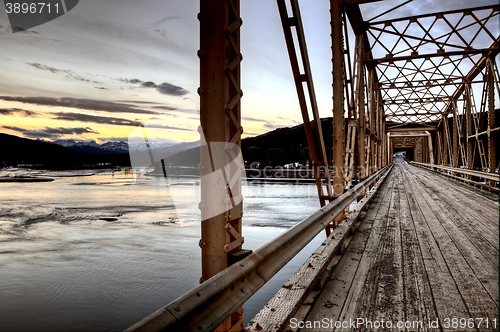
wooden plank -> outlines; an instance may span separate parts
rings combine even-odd
[[[475,187],[467,183],[462,182],[442,176],[435,176],[440,174],[427,169],[418,167],[417,168],[411,167],[416,173],[429,178],[431,177],[441,185],[453,192],[460,195],[457,197],[474,200],[479,199],[475,204],[478,208],[478,213],[481,214],[483,208],[488,209],[498,209],[498,194],[486,191]],[[483,213],[486,218],[490,218],[491,215]]]
[[[411,166],[408,171],[426,180],[421,182],[425,185],[429,185],[429,183],[438,182],[440,191],[446,191],[453,200],[455,202],[472,216],[479,220],[492,230],[497,229],[498,227],[498,203],[485,198],[485,195],[480,195],[469,186],[465,184],[455,181],[451,182],[444,178],[438,177],[429,177],[433,174],[424,169]],[[462,201],[465,197],[474,202],[474,204],[463,204]],[[497,213],[492,213],[492,211],[496,211]]]
[[[437,184],[436,178],[425,183],[433,190],[427,190],[430,196],[439,206],[446,217],[443,221],[447,222],[442,226],[447,226],[447,232],[454,238],[454,242],[461,245],[460,249],[463,253],[471,251],[470,258],[474,261],[483,257],[491,264],[489,267],[484,267],[488,270],[494,269],[498,275],[498,260],[499,256],[498,243],[498,220],[495,229],[488,229],[481,227],[481,221],[476,217],[471,217],[466,213],[461,213],[460,206],[467,206],[474,205],[477,201],[477,199],[473,201],[464,199],[456,201],[450,197],[453,195],[450,190],[444,190]],[[495,210],[489,210],[488,213],[495,214]],[[489,242],[483,235],[487,235],[490,240]],[[484,270],[484,268],[480,268],[477,270]]]
[[[410,183],[410,177],[406,172],[403,180],[405,188],[412,219],[414,224],[426,272],[430,283],[436,310],[440,320],[451,317],[470,318],[469,314],[447,265],[441,253],[440,248],[432,235],[432,231],[426,221],[425,215],[429,216],[429,212],[419,195],[414,192],[413,184]]]
[[[413,221],[407,196],[407,186],[403,182],[400,200],[401,239],[404,246],[402,254],[404,282],[405,286],[404,288],[403,309],[405,313],[405,321],[416,322],[422,322],[422,325],[413,326],[412,330],[417,331],[439,331],[439,328],[430,328],[427,322],[434,321],[438,318],[429,281],[418,240],[415,226]],[[405,177],[400,167],[397,168],[399,178]]]
[[[478,279],[448,234],[447,234],[442,225],[446,217],[442,212],[434,201],[427,193],[425,189],[412,177],[408,175],[407,179],[412,185],[412,190],[418,193],[415,197],[424,216],[426,222],[432,232],[430,240],[434,239],[434,243],[439,247],[439,252],[451,274],[463,300],[460,302],[465,303],[468,312],[473,319],[480,318],[498,319],[498,307],[487,293]],[[453,317],[468,318],[465,316],[447,316],[448,318]],[[451,305],[448,300],[447,306]]]
[[[358,300],[360,303],[356,311],[355,317],[373,322],[391,321],[392,322],[404,321],[403,312],[403,288],[401,258],[401,245],[399,227],[397,223],[399,218],[399,179],[394,174],[394,189],[390,192],[391,198],[388,213],[381,217],[386,220],[380,240],[375,260],[371,262],[372,266],[369,270],[362,296]],[[356,326],[356,330],[361,330],[374,329],[369,325]],[[395,323],[391,328],[385,330],[399,330]]]
[[[383,218],[376,219],[380,206],[379,201],[387,201],[388,197],[384,195],[388,186],[392,187],[392,177],[391,173],[382,186],[379,193],[375,197],[371,207],[363,219],[359,228],[349,246],[344,253],[339,263],[331,275],[330,280],[325,286],[315,305],[307,317],[307,321],[317,321],[325,318],[337,321],[352,285],[358,285],[356,281],[353,282],[353,278],[360,263],[362,256],[366,252],[364,249],[369,238],[373,240],[372,226],[377,219],[377,223],[382,222]]]
[[[489,202],[490,200],[482,196],[476,194],[467,196],[471,199],[464,202],[464,198],[467,194],[467,188],[457,190],[453,183],[446,182],[447,179],[438,176],[425,178],[425,181],[419,181],[425,185],[436,184],[436,190],[442,193],[446,193],[447,198],[444,201],[458,211],[461,216],[469,221],[469,225],[477,230],[492,246],[497,247],[499,242],[498,225],[498,203]],[[413,173],[417,176],[427,173],[424,169]],[[481,204],[485,201],[492,204]],[[416,170],[412,166],[409,170]]]
[[[327,268],[333,256],[339,251],[344,249],[346,239],[353,230],[355,224],[366,204],[371,201],[387,175],[387,172],[360,202],[358,202],[343,222],[340,223],[323,243],[288,281],[253,319],[248,323],[247,330],[280,330],[289,325],[290,320],[295,314],[317,283],[323,284],[327,276]]]

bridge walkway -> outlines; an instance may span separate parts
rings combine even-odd
[[[351,240],[322,291],[316,295],[316,301],[310,303],[310,310],[300,318],[306,323],[322,322],[321,326],[316,325],[308,329],[306,324],[301,330],[332,330],[332,322],[348,322],[353,319],[366,324],[356,325],[355,330],[377,330],[372,324],[386,322],[386,326],[380,326],[378,330],[402,330],[396,322],[415,322],[408,330],[474,330],[470,325],[462,326],[474,322],[478,331],[499,330],[499,207],[497,196],[415,166],[398,163],[386,179],[361,221],[360,227]],[[351,326],[337,329],[333,323],[334,330],[354,330]],[[391,321],[392,329],[388,328],[387,321]],[[297,331],[296,324],[288,327]],[[325,320],[331,322],[326,328]]]

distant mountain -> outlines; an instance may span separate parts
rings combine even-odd
[[[40,139],[36,139],[39,141],[50,143],[62,146],[79,152],[88,153],[96,155],[119,154],[128,154],[128,144],[122,141],[118,142],[109,142],[101,144],[96,143],[94,140],[82,141],[78,142],[72,139],[61,139],[53,141],[48,141]]]
[[[6,134],[0,133],[0,166],[7,166],[23,164],[28,165],[35,165],[40,168],[57,169],[69,169],[90,168],[106,166],[129,166],[130,162],[128,154],[94,154],[77,151],[60,145],[42,141],[28,139]]]
[[[261,168],[267,166],[282,166],[288,164],[297,162],[305,165],[310,159],[308,145],[303,124],[292,127],[280,128],[254,137],[242,139],[242,154],[247,166],[254,162],[259,162]],[[199,144],[198,146],[186,151],[181,152],[165,159],[165,165],[182,166],[198,166],[200,159]],[[333,132],[332,117],[321,119],[322,130],[328,159],[331,160],[332,154],[332,136]]]
[[[119,154],[128,154],[130,150],[134,152],[141,151],[147,153],[147,148],[141,140],[129,146],[128,142],[121,141],[98,144],[94,140],[84,141],[76,141],[72,139],[61,139],[50,142],[42,139],[36,139],[39,141],[55,144],[80,152],[96,155]],[[168,156],[180,152],[199,146],[199,141],[193,142],[185,142],[179,143],[174,141],[160,140],[159,141],[151,140],[150,145],[151,150],[162,155]]]

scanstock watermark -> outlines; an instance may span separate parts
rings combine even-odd
[[[292,329],[303,328],[316,330],[323,329],[374,330],[385,330],[397,328],[399,330],[422,330],[443,328],[447,330],[452,329],[470,330],[471,329],[497,329],[497,319],[481,318],[454,318],[432,319],[425,322],[421,320],[412,321],[408,320],[404,321],[396,321],[380,319],[381,320],[372,320],[364,318],[358,318],[345,320],[341,321],[325,318],[321,320],[309,321],[298,320],[297,318],[290,319],[290,326]]]
[[[241,188],[246,178],[243,159],[240,147],[230,142],[207,142],[201,126],[197,127],[200,136],[199,143],[189,147],[193,154],[209,156],[211,162],[205,163],[209,169],[203,171],[200,180],[208,190],[208,194],[202,195],[200,186],[195,185],[187,186],[179,186],[178,177],[167,175],[170,165],[186,164],[186,150],[176,150],[153,142],[164,142],[169,138],[162,135],[162,129],[171,128],[169,124],[173,116],[177,118],[184,118],[188,121],[199,118],[199,114],[194,105],[177,109],[151,119],[132,131],[128,138],[129,152],[133,173],[136,180],[142,174],[154,167],[154,171],[147,173],[164,179],[172,197],[180,226],[193,221],[203,221],[228,211],[242,203],[243,199]],[[196,210],[198,215],[192,215]],[[199,153],[195,150],[196,148],[200,149]]]
[[[49,22],[67,13],[71,10],[78,4],[79,0],[38,0],[34,1],[26,0],[4,0],[5,10],[9,19],[12,31],[14,33],[26,30]]]

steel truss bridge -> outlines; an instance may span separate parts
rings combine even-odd
[[[240,51],[240,0],[200,0],[200,69],[201,130],[209,148],[200,151],[202,231],[202,275],[199,286],[133,326],[128,330],[195,330],[240,331],[244,329],[242,304],[323,229],[328,239],[248,325],[247,331],[308,329],[306,325],[293,326],[292,321],[329,319],[342,322],[349,318],[364,317],[397,321],[420,321],[428,325],[406,328],[410,330],[448,330],[446,319],[465,318],[467,330],[498,330],[498,206],[499,160],[495,152],[500,128],[495,108],[500,94],[498,65],[496,59],[499,52],[499,5],[476,7],[452,9],[453,0],[448,11],[387,19],[401,8],[421,1],[402,1],[374,17],[362,16],[362,6],[378,0],[331,0],[333,149],[332,158],[328,159],[323,136],[298,0],[276,0],[280,16],[311,158],[321,209],[278,238],[252,253],[243,249],[242,223],[241,166],[237,161],[243,130],[241,123],[242,96],[240,66],[243,57]],[[208,210],[221,200],[226,212],[215,215]],[[218,182],[209,175],[220,168],[226,170]],[[393,160],[396,152],[403,152],[414,162],[408,165],[399,153],[395,164]],[[221,149],[210,148],[221,142],[225,143]],[[353,200],[358,202],[354,209],[347,208]],[[357,326],[361,330],[374,328]]]

